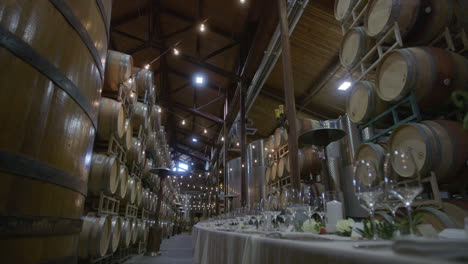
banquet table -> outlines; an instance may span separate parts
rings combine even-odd
[[[194,226],[192,234],[192,243],[194,246],[194,257],[193,259],[195,264],[235,264],[239,263],[246,264],[278,264],[289,263],[300,264],[305,263],[309,264],[332,263],[341,264],[356,263],[363,264],[367,263],[392,264],[405,264],[412,263],[421,264],[460,263],[424,256],[419,256],[395,253],[391,247],[361,248],[355,248],[354,245],[358,242],[351,240],[301,240],[283,239],[267,237],[263,234],[256,234],[228,231],[222,231],[209,227],[198,224]]]

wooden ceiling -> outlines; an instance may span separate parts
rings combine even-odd
[[[157,57],[161,56],[151,67],[155,74],[159,102],[163,108],[163,122],[167,128],[169,141],[178,159],[194,162],[201,169],[209,158],[211,147],[216,145],[216,140],[224,118],[224,104],[227,99],[230,105],[233,101],[237,83],[241,75],[248,80],[253,77],[277,23],[276,3],[270,0],[248,0],[243,5],[237,0],[114,0],[111,24],[111,49],[133,55],[135,67],[141,67]],[[291,47],[296,99],[299,115],[320,119],[337,117],[345,111],[345,96],[336,90],[344,73],[339,65],[338,52],[342,35],[339,26],[333,15],[333,0],[310,0],[291,38]],[[279,59],[249,115],[258,131],[255,138],[268,136],[276,126],[272,110],[282,103],[284,97],[281,59]],[[199,87],[193,85],[194,74],[202,74],[207,82]],[[199,32],[199,25],[204,22],[206,26],[206,32]],[[176,57],[171,50],[175,46],[181,53]],[[193,137],[197,138],[199,142],[192,142]],[[181,125],[184,118],[186,125]]]

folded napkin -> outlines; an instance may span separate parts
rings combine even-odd
[[[416,255],[427,257],[431,257],[454,260],[468,260],[468,239],[436,239],[414,238],[407,238],[405,239],[397,240],[393,245],[392,249],[397,253],[405,254]]]

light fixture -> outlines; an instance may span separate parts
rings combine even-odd
[[[247,1],[245,0],[240,0],[240,3],[243,4]]]
[[[204,134],[207,134],[207,129],[204,129]]]
[[[161,113],[162,111],[161,107],[158,107],[158,112]]]
[[[177,56],[180,54],[179,50],[176,48],[173,49],[173,54]]]
[[[221,141],[224,141],[224,137],[223,138],[222,136]]]
[[[192,138],[193,143],[194,142],[195,142],[199,141],[195,138]]]
[[[344,82],[339,86],[338,90],[343,91],[344,91],[348,90],[351,86],[351,82],[347,81]]]
[[[201,26],[199,28],[200,32],[204,32],[205,30],[205,24],[203,23],[199,25]]]
[[[185,125],[186,123],[186,121],[184,120],[182,120],[182,125]]]
[[[220,170],[219,173],[222,174],[222,170]]]
[[[204,82],[204,77],[198,74],[199,75],[195,75],[194,81],[195,79],[195,84],[200,85],[202,85]]]
[[[237,141],[236,146],[239,146],[241,144],[238,142]]]
[[[143,67],[147,70],[151,69],[150,68],[150,65],[148,64],[147,64]]]
[[[193,166],[194,164],[192,161],[191,165]]]
[[[252,149],[255,149],[255,145],[252,145]]]

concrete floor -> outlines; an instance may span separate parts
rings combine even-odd
[[[169,238],[163,241],[161,247],[161,256],[157,257],[137,256],[133,257],[126,262],[126,264],[192,264],[192,240],[191,235],[186,233]]]

